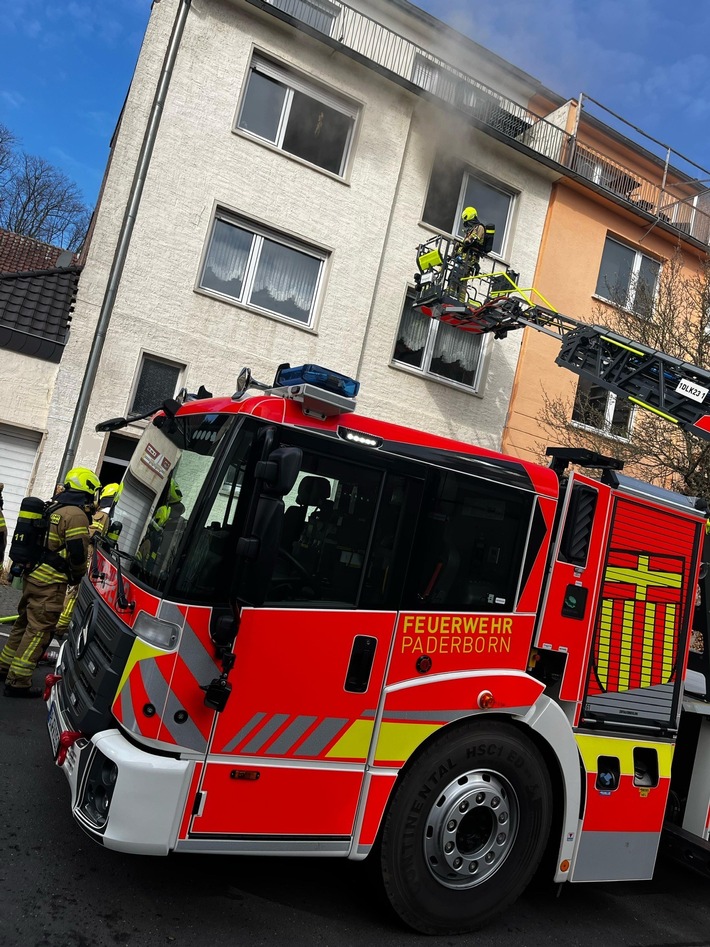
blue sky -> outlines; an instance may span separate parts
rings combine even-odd
[[[701,166],[710,167],[710,55],[706,37],[710,34],[710,5],[691,0],[546,0],[418,0],[416,4],[534,76],[567,99],[584,92]],[[23,148],[54,163],[79,185],[88,204],[94,204],[108,153],[109,141],[131,78],[150,11],[150,0],[8,0],[0,5],[0,121],[19,137]]]

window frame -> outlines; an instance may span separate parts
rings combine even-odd
[[[625,310],[642,316],[641,309],[635,308],[638,285],[638,279],[643,260],[650,261],[658,266],[655,283],[653,290],[653,299],[656,295],[662,266],[662,262],[652,255],[648,254],[611,234],[607,232],[599,265],[599,270],[593,296],[607,303],[620,306]],[[604,258],[604,253],[609,242],[614,243],[633,253],[634,257],[624,300],[614,300],[599,289],[599,285],[602,274],[602,266]]]
[[[435,155],[427,187],[421,214],[421,224],[438,232],[456,237],[462,235],[461,214],[467,204],[465,198],[470,179],[474,179],[486,187],[498,192],[509,199],[505,220],[490,220],[485,213],[479,215],[483,223],[494,223],[496,228],[496,243],[500,238],[500,250],[492,250],[488,256],[496,260],[504,260],[511,240],[516,206],[520,192],[482,170],[471,165],[464,159],[456,157],[452,158],[441,151]],[[433,184],[437,178],[455,174],[460,175],[453,219],[444,227],[441,221],[428,219],[427,214]]]
[[[601,428],[573,418],[581,385],[586,379],[579,376],[572,408],[572,416],[569,423],[573,426],[605,437],[611,440],[627,443],[631,440],[636,416],[636,408],[630,402],[627,431],[625,435],[614,433],[612,427],[614,415],[619,398],[614,392],[607,390],[591,381],[589,383],[591,387],[597,387],[605,391],[606,399],[604,415],[604,423]],[[620,399],[623,401],[628,399]]]
[[[326,88],[291,69],[276,64],[255,50],[246,71],[242,92],[235,114],[232,131],[276,150],[280,153],[340,180],[345,180],[350,166],[356,129],[361,111],[360,104]],[[335,172],[284,148],[283,141],[288,129],[288,120],[296,91],[342,114],[351,120],[340,163],[339,171]],[[286,91],[274,141],[240,125],[248,99],[251,76],[255,72],[285,86]]]
[[[390,366],[424,379],[444,385],[477,397],[483,397],[490,353],[489,334],[480,334],[481,342],[475,375],[474,384],[470,386],[462,382],[435,373],[430,370],[431,362],[438,333],[442,324],[439,320],[430,318],[427,336],[422,355],[422,366],[416,366],[396,358],[395,353],[405,309],[415,297],[416,291],[411,285],[406,292],[398,321],[390,359]],[[429,318],[422,315],[423,319]]]
[[[229,209],[216,203],[205,240],[195,286],[195,291],[225,303],[242,308],[252,313],[312,332],[316,329],[326,285],[326,271],[331,255],[330,251],[295,237],[284,235],[266,225]],[[261,252],[266,240],[319,261],[319,267],[307,322],[302,321],[258,305],[247,298],[253,288]],[[247,259],[239,298],[203,284],[216,227],[218,221],[247,231],[254,236]]]
[[[177,368],[178,372],[174,391],[167,398],[173,397],[181,389],[187,368],[186,364],[148,350],[141,349],[129,394],[127,405],[127,416],[137,411],[134,406],[144,366],[147,360],[164,364]],[[132,423],[145,425],[148,420],[132,422]]]

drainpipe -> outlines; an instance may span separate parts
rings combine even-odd
[[[67,470],[74,466],[76,454],[89,403],[93,390],[104,345],[133,231],[174,66],[192,0],[179,0],[179,5],[167,48],[143,140],[109,275],[108,281],[67,442],[56,482],[61,483]]]

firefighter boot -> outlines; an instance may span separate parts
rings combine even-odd
[[[32,699],[41,698],[43,694],[43,688],[38,686],[20,687],[11,686],[6,684],[3,692],[5,697]]]

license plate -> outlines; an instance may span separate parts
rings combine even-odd
[[[57,715],[56,705],[52,702],[48,715],[47,722],[47,726],[54,757],[56,757],[59,749],[60,731]]]

